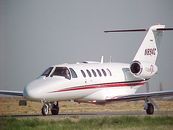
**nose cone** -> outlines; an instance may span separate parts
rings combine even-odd
[[[25,93],[23,93],[25,98],[33,100],[40,100],[41,92],[40,86],[41,87],[38,81],[34,81],[32,82],[25,87],[23,92]]]

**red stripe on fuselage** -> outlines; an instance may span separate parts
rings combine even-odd
[[[145,81],[140,81],[136,82],[132,81],[133,82],[123,82],[119,83],[121,82],[115,83],[108,83],[100,84],[90,85],[82,86],[67,88],[55,91],[52,92],[62,92],[69,91],[82,90],[91,89],[102,88],[106,88],[121,87],[127,87],[132,86],[133,87],[137,86],[144,85]]]

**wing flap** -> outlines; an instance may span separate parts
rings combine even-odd
[[[151,97],[155,98],[164,97],[173,96],[173,90],[169,91],[163,91],[155,92],[143,93],[139,93],[131,95],[119,96],[111,99],[107,99],[106,102],[119,101],[130,101],[145,100],[147,98]]]

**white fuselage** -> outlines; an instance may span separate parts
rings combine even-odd
[[[57,65],[52,67],[51,70],[52,69],[49,74],[45,76],[41,76],[32,82],[27,86],[25,87],[24,92],[24,96],[32,100],[45,101],[51,101],[70,100],[92,102],[101,102],[106,100],[107,99],[112,99],[121,96],[125,95],[134,94],[138,88],[144,85],[145,81],[141,79],[134,77],[131,73],[129,69],[129,64],[117,63],[101,63],[97,62],[99,63],[85,63],[69,64]],[[65,68],[68,72],[69,70],[69,78],[66,77],[61,75],[61,73],[59,77],[60,70]],[[75,70],[76,76],[76,77],[71,73],[73,73],[71,69]],[[55,74],[55,70],[56,68],[60,68],[57,71],[57,75]],[[83,75],[81,71],[83,71],[85,75]]]
[[[117,63],[103,63],[103,59],[99,62],[89,62],[73,64],[68,64],[56,65],[49,68],[42,74],[40,78],[36,79],[24,88],[23,96],[27,98],[33,100],[46,102],[50,102],[64,100],[70,100],[92,102],[103,102],[110,99],[115,99],[124,96],[133,95],[139,87],[143,86],[147,79],[151,79],[150,78],[157,73],[158,69],[156,65],[155,65],[158,53],[157,44],[159,44],[162,33],[164,29],[170,30],[170,28],[166,29],[164,25],[154,25],[149,28],[147,33],[133,60],[131,64]],[[146,29],[136,29],[132,30],[123,30],[105,31],[108,32],[118,32],[141,31],[146,31]]]

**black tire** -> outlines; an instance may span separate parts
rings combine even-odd
[[[53,103],[51,110],[52,115],[58,115],[59,113],[59,106],[54,104]]]
[[[42,115],[44,116],[48,115],[49,111],[49,109],[48,105],[44,104],[46,105],[43,105],[42,110]]]
[[[146,112],[148,115],[152,115],[154,112],[154,107],[152,103],[149,103],[147,104],[148,106],[146,110]]]

